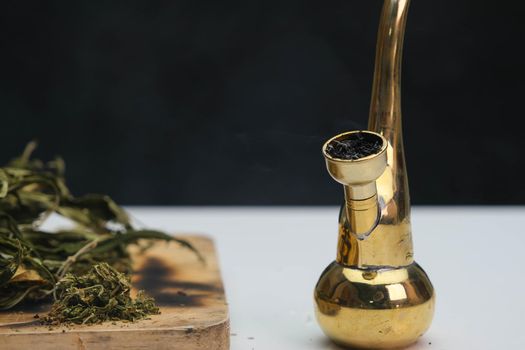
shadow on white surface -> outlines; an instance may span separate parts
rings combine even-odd
[[[317,337],[312,343],[313,348],[321,350],[361,350],[356,348],[350,348],[339,346],[331,341],[325,337]],[[410,346],[397,349],[400,350],[414,350],[431,349],[435,349],[432,347],[432,343],[425,338],[421,338],[415,343]]]

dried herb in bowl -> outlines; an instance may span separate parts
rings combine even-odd
[[[382,144],[381,139],[373,135],[361,132],[357,132],[349,135],[345,138],[341,139],[336,139],[330,142],[326,147],[326,151],[331,157],[344,160],[357,160],[380,152],[382,148]]]
[[[65,164],[61,157],[47,163],[31,157],[36,146],[36,142],[30,142],[22,154],[0,169],[0,309],[10,309],[24,300],[36,301],[56,295],[59,303],[68,293],[58,293],[58,287],[65,284],[63,278],[70,278],[93,272],[94,266],[107,266],[126,275],[132,273],[130,256],[127,249],[130,244],[138,244],[142,240],[154,240],[173,241],[193,251],[202,259],[199,253],[188,242],[159,231],[139,229],[134,225],[125,211],[106,195],[93,194],[77,197],[70,192],[65,182]],[[68,219],[74,224],[71,229],[49,232],[41,229],[42,223],[52,214],[57,214]],[[128,318],[134,318],[131,313]]]

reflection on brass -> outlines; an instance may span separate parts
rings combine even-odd
[[[334,158],[327,153],[326,147],[332,140],[342,140],[355,132],[343,133],[329,140],[322,148],[329,174],[344,186],[345,202],[341,209],[339,217],[339,236],[336,260],[323,273],[315,289],[316,317],[323,331],[333,340],[341,345],[363,348],[393,348],[405,346],[416,341],[429,327],[434,313],[435,294],[431,282],[421,267],[414,262],[410,218],[410,204],[402,135],[400,82],[402,50],[409,0],[385,0],[379,27],[374,82],[369,121],[369,131],[360,131],[380,137],[383,146],[379,152],[359,159],[346,160]]]

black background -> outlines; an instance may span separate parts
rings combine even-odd
[[[0,15],[0,121],[2,162],[20,152],[27,141],[35,137],[41,142],[37,155],[45,159],[59,153],[66,159],[69,182],[75,193],[104,192],[125,204],[338,204],[342,192],[326,173],[320,151],[322,142],[337,132],[366,127],[377,26],[381,0],[293,1],[205,1],[199,0],[133,1],[3,1]],[[412,200],[416,204],[523,204],[525,192],[522,168],[524,145],[524,14],[522,1],[495,2],[474,0],[413,1],[409,16],[403,72],[404,133]]]

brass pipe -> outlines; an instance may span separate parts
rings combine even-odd
[[[368,127],[370,131],[346,132],[328,140],[323,147],[323,152],[330,175],[344,186],[345,200],[339,215],[339,235],[336,260],[324,271],[317,284],[314,294],[317,320],[325,333],[333,340],[342,345],[363,348],[393,348],[407,345],[417,340],[429,327],[434,313],[435,295],[432,285],[425,272],[414,262],[410,216],[410,203],[403,144],[401,116],[401,74],[402,52],[409,0],[385,0],[379,25],[374,80]],[[344,141],[356,133],[366,133],[382,140],[381,150],[362,158],[352,159],[339,159],[328,152],[328,144]]]

